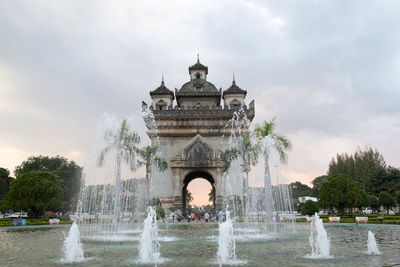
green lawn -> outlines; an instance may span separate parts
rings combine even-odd
[[[348,215],[350,214],[340,215],[336,214],[333,214],[329,215],[320,215],[320,217],[323,221],[324,223],[328,223],[329,221],[329,217],[340,217],[340,222],[343,223],[354,223],[356,222],[355,218],[358,217],[368,217],[368,224],[395,224],[400,225],[400,215],[389,215],[381,216],[377,214],[363,215],[358,214],[354,214]],[[297,217],[296,222],[306,222],[306,218],[298,218]]]
[[[49,219],[51,218],[39,218],[35,219],[31,218],[24,218],[22,219],[26,220],[26,225],[49,225]],[[0,221],[0,227],[9,226],[13,226],[13,220],[16,218],[1,218]],[[57,218],[60,219],[60,224],[72,224],[72,220],[70,220],[70,218],[66,216],[61,217]]]

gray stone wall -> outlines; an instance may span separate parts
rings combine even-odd
[[[160,137],[159,139],[161,156],[167,160],[168,164],[168,168],[162,174],[153,168],[152,173],[151,186],[152,184],[152,197],[159,198],[182,197],[182,189],[184,185],[183,181],[188,174],[195,171],[204,171],[210,174],[215,181],[216,195],[223,197],[224,194],[221,177],[223,172],[222,163],[219,159],[220,153],[227,148],[228,137],[224,138],[221,136],[210,136],[205,138],[199,135],[195,136],[169,137]],[[184,157],[185,149],[187,147],[197,138],[195,137],[200,137],[204,141],[213,149],[211,157],[213,160],[210,165],[200,166],[180,164],[180,158]]]

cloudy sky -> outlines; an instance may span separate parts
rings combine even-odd
[[[231,84],[232,70],[235,70],[237,84],[248,91],[247,100],[255,99],[256,105],[255,123],[277,117],[277,131],[289,137],[294,142],[288,165],[284,167],[284,172],[289,181],[299,180],[307,184],[315,177],[326,173],[329,161],[338,151],[351,153],[359,147],[372,146],[383,154],[388,164],[400,167],[400,104],[400,1],[186,1],[12,1],[0,0],[0,166],[12,170],[30,155],[62,155],[83,165],[87,158],[93,135],[101,115],[106,112],[122,118],[139,109],[142,100],[149,102],[149,91],[159,86],[162,71],[168,88],[178,88],[189,79],[187,67],[194,63],[198,52],[202,63],[209,67],[208,80],[225,89]]]

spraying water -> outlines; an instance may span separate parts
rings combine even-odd
[[[217,261],[220,266],[226,264],[230,265],[237,264],[244,264],[245,262],[236,259],[236,249],[234,231],[232,221],[230,216],[230,212],[227,206],[226,211],[225,210],[226,218],[225,222],[219,224],[219,235],[218,244]]]
[[[316,259],[328,259],[333,257],[330,254],[330,241],[328,238],[326,230],[324,229],[322,219],[321,220],[316,212],[311,223],[311,233],[309,239],[310,245],[312,249],[311,254],[306,256],[306,257]]]
[[[259,227],[263,232],[274,233],[294,232],[294,217],[291,199],[291,191],[289,185],[283,184],[279,167],[280,165],[279,140],[268,135],[264,136],[260,136],[249,130],[250,122],[247,118],[245,113],[242,109],[234,113],[233,117],[226,127],[230,129],[229,145],[228,150],[224,152],[225,158],[230,159],[230,165],[223,175],[225,200],[232,209],[232,218],[243,218],[242,222],[250,223],[244,227]],[[258,163],[263,158],[264,160],[264,173],[263,177],[264,183],[260,184],[256,176],[250,175],[251,167]],[[273,187],[270,165],[276,167],[272,171],[276,183]]]
[[[158,236],[158,232],[156,218],[156,211],[150,206],[148,210],[148,215],[144,222],[144,226],[143,231],[140,238],[139,249],[139,262],[143,264],[150,264],[148,263],[154,264],[164,262],[160,258],[160,245],[157,240]]]
[[[368,252],[366,252],[370,255],[381,255],[381,253],[378,248],[377,245],[374,235],[371,231],[368,231]]]
[[[230,263],[235,261],[236,259],[235,243],[233,227],[232,222],[230,216],[230,212],[227,207],[226,212],[225,210],[226,216],[226,221],[222,223],[219,224],[219,233],[218,246],[219,244],[217,255],[219,264],[230,264]]]
[[[63,257],[61,261],[61,262],[66,263],[72,263],[81,262],[85,260],[81,242],[80,239],[80,234],[78,226],[75,221],[71,227],[69,233],[64,242],[63,247]]]
[[[123,231],[133,223],[141,222],[147,216],[146,207],[150,200],[150,192],[151,186],[150,173],[153,169],[153,177],[158,169],[157,162],[162,162],[161,157],[158,152],[157,131],[156,125],[151,111],[147,109],[131,114],[127,119],[121,120],[112,115],[104,114],[98,126],[96,138],[94,138],[94,146],[90,154],[88,162],[85,167],[85,187],[82,188],[79,199],[80,207],[77,212],[81,222],[88,225],[82,235],[83,240],[100,240],[113,242],[126,240]],[[151,140],[146,139],[146,124],[152,131]]]

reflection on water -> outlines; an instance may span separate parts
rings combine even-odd
[[[239,259],[247,261],[248,266],[396,266],[400,265],[400,227],[352,226],[325,226],[331,241],[331,254],[335,258],[327,260],[315,260],[302,258],[310,252],[308,239],[310,229],[308,224],[295,225],[297,229],[296,234],[279,235],[263,233],[257,229],[243,228],[237,225],[236,254]],[[0,230],[0,266],[63,266],[58,262],[62,256],[60,251],[64,240],[64,234],[68,233],[69,228],[48,228],[50,229],[8,230]],[[217,225],[195,225],[167,225],[159,226],[161,249],[161,257],[169,260],[158,266],[208,266],[215,261],[218,248],[215,236],[218,236]],[[133,266],[138,254],[138,243],[140,232],[138,228],[132,226],[122,229],[123,233],[104,233],[105,236],[118,236],[121,240],[99,240],[82,239],[85,256],[92,259],[76,266]],[[368,235],[369,230],[374,232],[382,256],[366,256]],[[80,226],[81,235],[85,237],[85,226]]]

